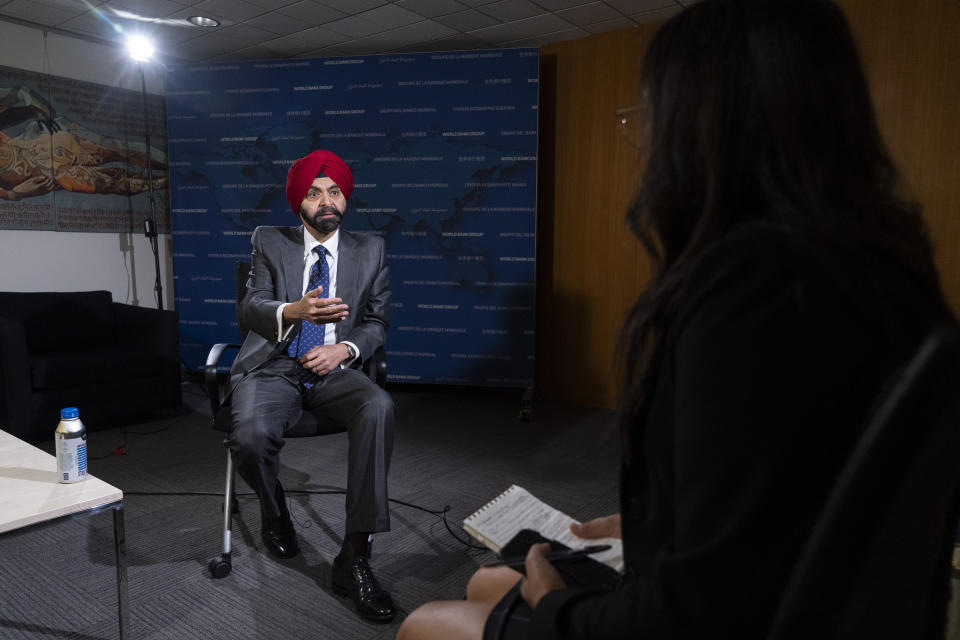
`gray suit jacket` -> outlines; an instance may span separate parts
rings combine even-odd
[[[260,226],[252,234],[252,261],[246,296],[239,308],[239,323],[250,330],[231,369],[227,397],[245,376],[259,367],[274,355],[285,351],[290,341],[296,338],[297,328],[285,340],[279,341],[276,317],[277,308],[283,303],[297,301],[302,297],[303,277],[303,227],[278,227]],[[349,307],[349,316],[335,326],[337,342],[348,340],[357,346],[363,359],[371,357],[375,350],[385,342],[389,323],[390,282],[384,239],[378,235],[345,231],[340,229],[336,293]],[[359,367],[361,363],[359,358],[352,366]]]

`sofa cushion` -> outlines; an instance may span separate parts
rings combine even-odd
[[[32,388],[36,390],[76,387],[120,380],[132,380],[160,376],[162,372],[162,360],[158,357],[139,351],[124,349],[97,348],[64,351],[54,354],[35,355],[30,357]]]
[[[33,354],[57,353],[61,351],[112,344],[115,338],[115,325],[111,294],[107,291],[87,291],[83,292],[0,292],[0,314],[18,321],[24,326],[29,352]]]

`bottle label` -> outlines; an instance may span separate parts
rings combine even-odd
[[[57,465],[59,482],[70,483],[82,480],[87,477],[87,457],[86,438],[85,436],[78,438],[65,438],[57,440]]]

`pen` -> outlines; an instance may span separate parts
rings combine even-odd
[[[605,551],[610,549],[612,545],[606,544],[593,545],[578,549],[555,551],[551,551],[546,555],[546,559],[550,561],[576,559],[582,558],[588,555]],[[525,557],[511,557],[484,563],[482,567],[494,567],[498,566],[517,567],[522,567],[525,563]]]

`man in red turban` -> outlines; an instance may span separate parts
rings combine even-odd
[[[372,533],[390,530],[386,480],[391,454],[395,419],[393,399],[364,373],[361,367],[385,341],[388,327],[390,284],[383,237],[372,234],[356,234],[339,228],[353,187],[352,173],[343,160],[330,151],[317,150],[291,164],[286,181],[286,199],[303,224],[295,227],[258,227],[252,235],[252,262],[246,295],[239,306],[239,323],[250,330],[231,369],[225,403],[229,403],[234,428],[227,442],[239,473],[260,497],[263,544],[272,555],[287,559],[300,552],[282,486],[278,479],[279,457],[286,430],[299,422],[306,412],[316,433],[349,432],[345,535],[341,551],[333,562],[332,585],[334,592],[352,598],[361,617],[384,622],[394,618],[394,605],[389,594],[380,586],[369,565]]]

